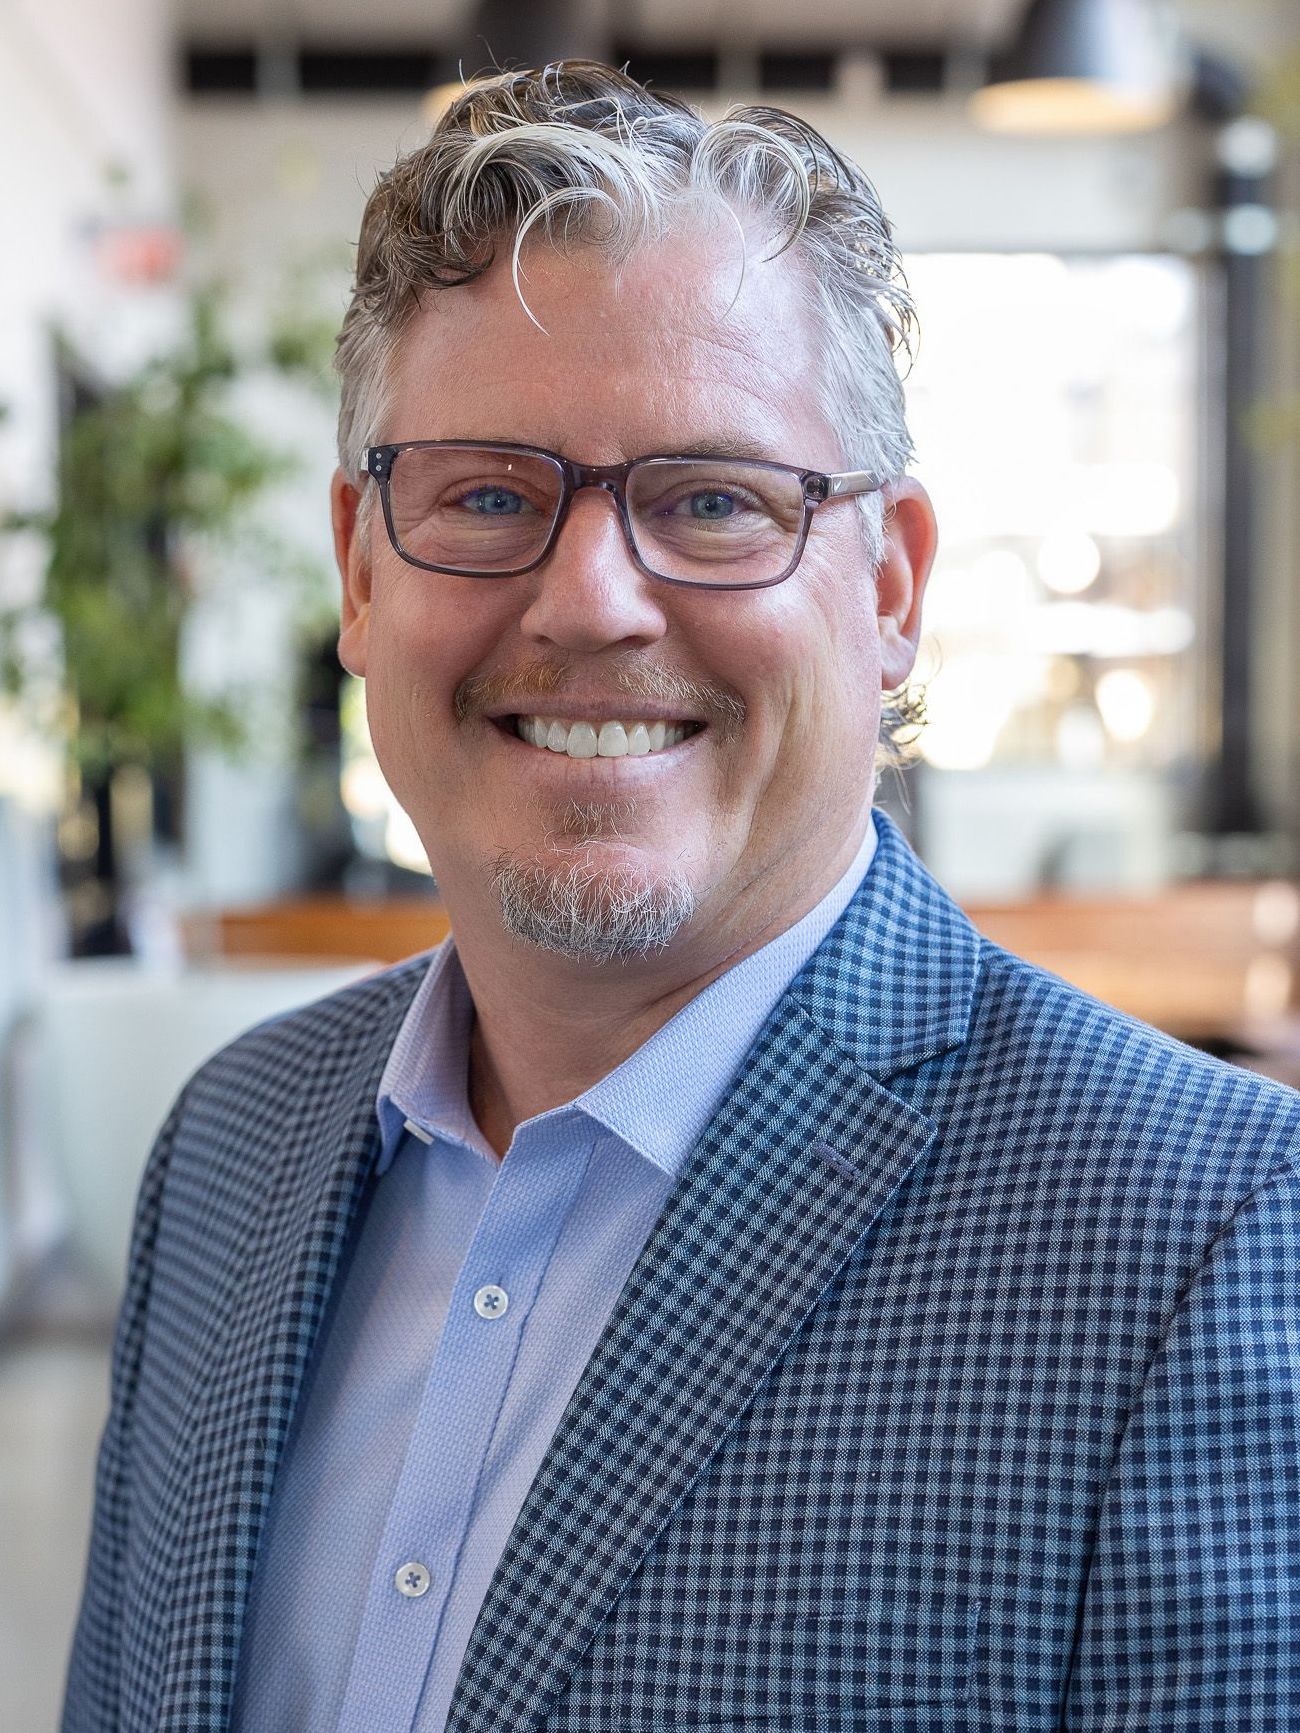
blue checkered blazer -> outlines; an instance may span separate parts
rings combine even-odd
[[[880,850],[862,891],[779,1005],[675,1187],[575,1392],[512,1533],[471,1640],[450,1713],[450,1733],[633,1733],[639,1729],[853,1733],[916,1730],[1270,1730],[1300,1726],[1300,1096],[1208,1059],[1093,1001],[981,939],[883,818]],[[115,1353],[88,1570],[68,1682],[64,1733],[215,1733],[226,1726],[250,1575],[285,1435],[349,1229],[364,1204],[376,1149],[376,1080],[421,973],[409,963],[249,1033],[198,1072],[172,1111],[144,1174]]]

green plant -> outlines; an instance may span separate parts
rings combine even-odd
[[[255,527],[254,507],[269,487],[293,471],[293,459],[254,436],[230,411],[231,388],[249,365],[224,331],[220,292],[211,286],[192,294],[184,339],[71,415],[59,452],[55,506],[50,511],[8,515],[6,528],[40,533],[47,551],[43,595],[36,601],[0,609],[0,689],[21,695],[29,674],[23,649],[35,617],[53,618],[62,644],[61,727],[75,762],[92,776],[126,762],[159,769],[174,766],[186,741],[214,744],[235,754],[250,744],[251,695],[232,685],[211,696],[186,690],[179,668],[180,628],[195,597],[196,552],[236,541],[260,540],[263,568],[302,578],[303,562]],[[310,375],[319,373],[315,331],[295,341],[280,330],[263,365]]]

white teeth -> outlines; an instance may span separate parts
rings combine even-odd
[[[520,715],[516,720],[516,731],[521,739],[537,747],[578,759],[642,756],[674,746],[688,737],[692,730],[690,725],[609,720],[598,725],[584,721],[571,724],[559,719]]]

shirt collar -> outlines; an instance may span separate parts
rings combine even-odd
[[[379,1084],[377,1107],[381,1133],[381,1150],[376,1169],[380,1176],[390,1167],[408,1127],[427,1141],[440,1136],[481,1150],[488,1148],[469,1110],[467,1087],[469,1040],[473,1022],[473,1003],[451,936],[430,953],[430,963],[396,1037]]]
[[[620,1065],[565,1107],[550,1112],[581,1112],[669,1174],[678,1173],[715,1112],[731,1080],[783,993],[838,920],[870,867],[877,845],[876,829],[869,814],[862,845],[840,880],[807,915],[709,984]],[[467,1095],[468,1053],[474,1006],[450,936],[435,952],[394,1043],[379,1086],[377,1105],[382,1140],[376,1173],[382,1175],[391,1164],[408,1128],[426,1142],[439,1137],[485,1152],[488,1147],[470,1112]]]

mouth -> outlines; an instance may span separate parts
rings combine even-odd
[[[517,714],[492,719],[498,728],[539,750],[574,759],[644,757],[667,752],[702,731],[705,725],[695,720],[676,721],[628,719],[569,719],[550,716]]]

